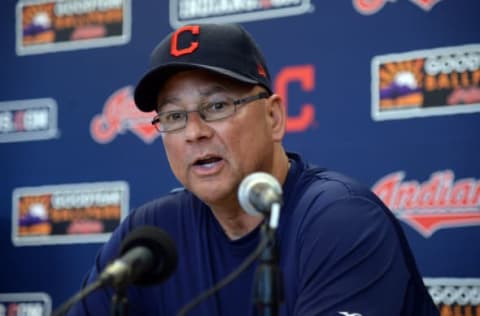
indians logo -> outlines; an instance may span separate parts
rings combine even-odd
[[[136,135],[146,143],[152,143],[159,135],[155,128],[151,123],[153,116],[151,113],[147,113],[139,111],[134,102],[132,92],[132,87],[128,86],[118,90],[111,95],[105,103],[102,114],[97,115],[91,120],[90,131],[93,139],[99,143],[105,144],[111,142],[118,134],[125,134],[128,130]]]
[[[378,181],[372,189],[394,213],[397,217],[413,227],[425,237],[429,237],[439,229],[446,228],[480,225],[480,180],[471,178],[454,180],[454,173],[451,169],[433,173],[428,181],[421,183],[414,180],[410,181],[404,181],[405,173],[401,171],[389,174]]]
[[[398,0],[352,0],[354,8],[360,13],[366,15],[370,15],[378,12],[384,7],[387,2],[395,2]],[[430,11],[437,3],[442,0],[409,0],[421,8],[426,11]]]

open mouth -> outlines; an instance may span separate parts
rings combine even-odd
[[[208,168],[214,166],[215,164],[216,163],[222,160],[222,158],[220,157],[213,156],[211,157],[210,157],[199,159],[194,162],[194,166],[198,166]]]

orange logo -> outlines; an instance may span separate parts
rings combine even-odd
[[[102,114],[97,115],[91,120],[90,130],[91,134],[95,141],[102,144],[111,142],[118,134],[122,134],[129,130],[139,137],[146,143],[151,143],[160,135],[151,123],[153,117],[151,113],[147,113],[139,111],[134,102],[132,94],[132,88],[128,86],[115,91],[105,103]]]
[[[430,237],[437,229],[475,225],[480,225],[480,181],[472,178],[454,180],[454,174],[452,170],[446,170],[433,173],[428,181],[421,183],[417,181],[403,181],[405,176],[404,172],[397,172],[389,174],[377,182],[372,189],[392,211],[399,218],[421,233],[424,237]]]
[[[196,50],[199,46],[199,45],[198,41],[192,41],[189,47],[181,49],[178,48],[178,38],[181,33],[189,31],[194,35],[198,35],[200,32],[200,28],[197,24],[192,26],[185,26],[180,28],[172,35],[171,42],[171,49],[170,51],[172,55],[178,57],[187,54],[189,54]]]
[[[286,107],[288,111],[288,87],[291,82],[300,82],[303,91],[312,92],[315,86],[315,69],[313,65],[300,65],[298,66],[290,66],[283,68],[277,76],[275,82],[275,91],[284,99]],[[315,123],[315,109],[313,104],[307,103],[301,106],[300,114],[297,116],[287,116],[286,131],[289,132],[300,132],[304,131]]]
[[[398,0],[352,0],[354,8],[360,13],[366,15],[371,15],[378,12],[384,7],[387,2],[395,2]],[[409,0],[424,10],[427,11],[431,10],[437,3],[442,0]]]

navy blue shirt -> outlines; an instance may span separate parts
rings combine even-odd
[[[367,188],[340,174],[311,166],[297,154],[289,153],[291,167],[283,186],[284,198],[277,235],[279,262],[284,284],[284,300],[280,308],[280,315],[373,316],[427,316],[439,314],[423,283],[400,225],[384,204]],[[133,228],[144,225],[152,225],[162,228],[175,240],[179,256],[178,268],[172,277],[161,284],[149,287],[130,287],[128,293],[130,315],[174,315],[189,301],[212,286],[240,265],[247,256],[254,251],[260,241],[260,227],[238,240],[230,240],[224,232],[208,207],[191,193],[185,190],[180,190],[146,204],[130,213],[99,252],[94,266],[88,274],[85,283],[92,283],[109,262],[116,257],[122,240]],[[217,315],[240,316],[257,315],[252,300],[252,290],[257,261],[231,283],[191,311],[188,315]],[[93,293],[70,311],[70,315],[108,315],[111,302],[112,289],[103,289]]]

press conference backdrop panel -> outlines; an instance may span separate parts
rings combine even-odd
[[[132,89],[148,67],[148,56],[158,41],[175,28],[186,24],[204,22],[239,22],[255,37],[266,56],[275,91],[284,98],[288,115],[285,145],[288,150],[298,152],[318,165],[343,172],[370,186],[385,202],[401,221],[425,281],[439,306],[467,313],[477,310],[480,273],[480,162],[480,2],[476,0],[454,0],[252,1],[152,1],[113,0],[109,1],[70,0],[8,1],[4,2],[0,11],[1,22],[0,149],[0,247],[2,260],[0,274],[0,313],[18,308],[44,314],[58,306],[77,291],[100,246],[130,210],[179,186],[169,169],[159,134],[150,125],[152,114],[139,112],[133,104]]]

